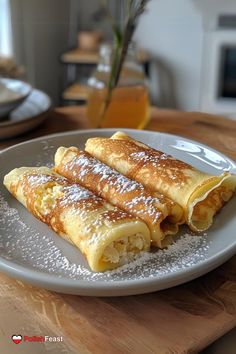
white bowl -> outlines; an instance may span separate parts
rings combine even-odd
[[[19,105],[23,102],[30,93],[32,89],[31,85],[22,81],[13,79],[4,78],[0,78],[0,120],[5,117]]]

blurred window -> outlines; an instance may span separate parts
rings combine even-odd
[[[9,0],[0,0],[0,55],[7,56],[12,56],[13,52],[12,43],[11,19],[10,16],[10,7]]]
[[[222,49],[221,55],[222,53],[221,62],[221,68],[220,97],[231,98],[236,98],[236,46],[232,46],[228,45],[230,46],[224,47]]]

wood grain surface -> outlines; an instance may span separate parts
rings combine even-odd
[[[0,349],[0,353],[30,353],[39,354],[43,353],[112,354],[134,353],[139,354],[164,354],[197,353],[236,325],[236,256],[229,261],[206,275],[186,284],[170,289],[150,294],[119,298],[94,298],[59,294],[36,288],[11,278],[4,274],[0,274]],[[167,110],[152,109],[152,118],[147,129],[162,131],[191,138],[199,141],[215,148],[236,160],[236,122],[220,117],[197,113],[186,113]],[[84,108],[78,107],[58,108],[49,113],[48,119],[36,130],[23,136],[10,140],[0,142],[0,149],[28,139],[51,133],[84,128],[88,127],[84,113]],[[22,343],[16,346],[11,340],[12,334],[32,335],[40,335],[63,336],[63,343]]]
[[[178,135],[194,139],[215,148],[224,153],[228,156],[236,160],[236,121],[213,115],[194,112],[183,112],[171,110],[152,108],[150,121],[146,128],[147,130],[160,131]],[[53,110],[48,113],[48,119],[36,129],[29,133],[25,134],[13,139],[4,140],[0,140],[0,149],[37,137],[49,134],[80,129],[85,129],[90,128],[85,116],[85,108],[82,106],[68,106]]]

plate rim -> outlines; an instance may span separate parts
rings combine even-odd
[[[104,131],[111,132],[115,131],[134,132],[142,132],[150,134],[156,134],[164,136],[169,136],[178,139],[183,139],[187,141],[195,144],[199,144],[205,148],[210,150],[220,155],[230,161],[230,163],[236,166],[236,160],[234,160],[218,150],[206,144],[199,142],[199,141],[182,136],[174,134],[156,131],[148,130],[142,130],[125,128],[121,128],[117,127],[119,128],[115,128],[87,129],[79,129],[62,132],[55,133],[43,135],[39,137],[30,139],[13,145],[8,147],[1,150],[0,149],[0,154],[17,147],[23,145],[25,145],[29,143],[36,142],[41,140],[64,136],[74,135],[80,133],[89,133]]]
[[[18,126],[26,123],[27,122],[32,122],[32,121],[37,119],[43,115],[49,112],[52,108],[52,100],[48,94],[41,90],[33,88],[28,96],[25,100],[27,100],[31,93],[32,94],[34,92],[39,92],[45,96],[48,100],[48,108],[35,115],[31,117],[22,119],[18,121],[5,121],[1,122],[0,120],[0,128],[2,129],[14,127],[18,125]],[[29,141],[34,140],[35,139],[30,139],[22,143],[26,143]],[[17,143],[19,144],[15,144],[12,146],[11,147],[21,144],[21,143]],[[19,108],[21,106],[19,105],[15,110]],[[36,137],[35,140],[38,139]],[[22,103],[23,104],[25,101]]]
[[[62,292],[67,292],[72,293],[76,290],[84,294],[94,296],[91,291],[98,291],[101,296],[121,296],[120,292],[128,291],[129,295],[134,294],[139,294],[157,290],[166,289],[175,285],[179,285],[207,273],[222,264],[236,253],[236,239],[235,242],[219,252],[204,260],[187,268],[180,269],[172,273],[162,274],[158,278],[154,277],[153,278],[129,279],[128,281],[120,280],[115,280],[107,281],[98,279],[93,281],[81,279],[74,279],[64,276],[60,276],[32,268],[31,269],[8,260],[0,256],[0,269],[4,271],[11,276],[15,276],[19,278],[42,287],[50,289],[50,286],[55,289],[55,287],[63,288]],[[28,140],[11,146],[0,151],[0,157],[12,149],[16,149],[20,146],[46,140],[52,138],[81,134],[97,133],[101,135],[103,131],[112,132],[120,130],[132,133],[142,132],[141,130],[118,128],[109,128],[107,129],[84,129],[51,134]],[[199,144],[203,147],[217,153],[236,167],[236,162],[219,151],[209,146],[188,138],[168,133],[155,131],[144,130],[143,132],[149,134],[156,134],[163,137],[168,136],[175,139],[182,139],[192,143]],[[148,287],[154,290],[146,290],[142,288]],[[99,292],[110,292],[104,295]],[[165,283],[171,283],[166,287]],[[111,294],[117,291],[117,295]]]
[[[16,103],[25,99],[30,95],[33,90],[33,88],[31,84],[22,80],[18,79],[8,78],[4,77],[0,77],[0,81],[5,82],[17,82],[21,84],[22,86],[22,84],[26,87],[28,91],[20,96],[21,97],[11,99],[2,103],[0,101],[0,107],[2,107],[5,105],[10,105]]]

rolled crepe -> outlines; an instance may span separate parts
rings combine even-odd
[[[115,268],[127,262],[137,254],[150,248],[150,233],[145,223],[109,204],[101,198],[76,184],[73,184],[64,178],[56,174],[46,167],[35,168],[25,167],[21,168],[15,169],[5,176],[4,183],[6,187],[27,209],[39,219],[50,226],[53,230],[80,249],[87,259],[89,265],[93,271],[99,272]]]
[[[68,148],[60,147],[57,151],[55,157],[55,171],[66,178],[87,188],[114,205],[139,218],[145,222],[149,228],[153,245],[161,248],[165,247],[172,242],[172,235],[176,234],[178,230],[178,226],[183,220],[183,212],[180,206],[166,197],[158,193],[151,194],[139,183],[129,179],[113,169],[104,164],[86,152],[80,151],[74,147]]]
[[[193,231],[202,231],[208,229],[211,225],[213,221],[213,217],[232,196],[236,187],[236,176],[226,172],[219,176],[212,176],[198,170],[192,166],[173,157],[150,147],[131,138],[124,133],[118,132],[110,138],[92,138],[87,141],[86,146],[86,151],[126,176],[139,182],[150,189],[162,193],[183,207],[186,222]]]

